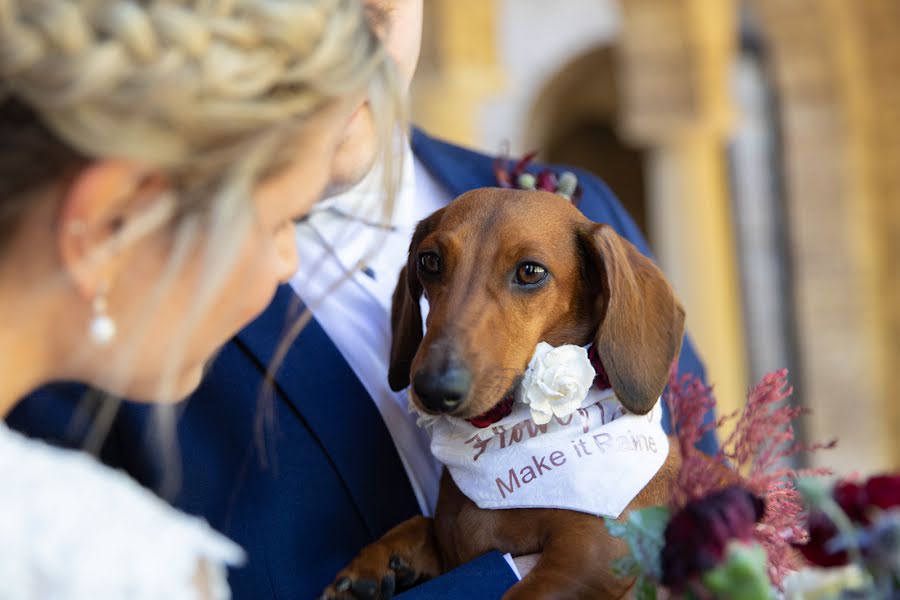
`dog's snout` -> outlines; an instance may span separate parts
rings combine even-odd
[[[471,374],[468,369],[460,365],[452,365],[444,369],[434,371],[424,370],[417,373],[413,380],[414,391],[425,407],[433,411],[443,413],[453,411],[462,404],[468,393],[471,383]]]

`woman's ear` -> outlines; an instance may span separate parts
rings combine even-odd
[[[134,163],[118,160],[100,160],[90,164],[78,172],[64,191],[58,218],[57,245],[62,266],[74,284],[85,298],[91,298],[101,286],[109,286],[123,267],[123,249],[148,229],[148,220],[154,221],[154,228],[170,217],[175,204],[170,199],[164,200],[165,182],[162,176]],[[158,202],[167,202],[172,205],[163,208],[153,205]]]

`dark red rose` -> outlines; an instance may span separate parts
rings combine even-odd
[[[832,491],[832,496],[849,518],[857,523],[868,524],[869,520],[867,513],[870,501],[865,486],[851,481],[841,481],[836,484]]]
[[[487,412],[467,420],[474,426],[480,428],[485,428],[500,420],[511,413],[514,401],[514,397],[511,395],[506,397]]]
[[[753,537],[757,523],[764,515],[765,502],[741,486],[734,485],[714,492],[704,497],[689,503],[670,519],[664,534],[665,544],[661,555],[662,583],[675,593],[682,591],[693,578],[719,565],[723,560],[727,545],[733,540],[751,541]]]
[[[819,510],[810,514],[808,519],[809,539],[805,545],[794,545],[811,564],[822,567],[834,567],[846,565],[849,561],[849,557],[846,551],[830,552],[827,548],[827,544],[838,535],[838,529],[831,519]]]
[[[591,345],[588,350],[588,357],[596,373],[593,385],[599,389],[603,390],[611,388],[611,385],[604,367],[601,361],[595,345]]]
[[[900,475],[883,475],[870,478],[865,485],[865,491],[869,506],[873,506],[885,510],[900,506]]]

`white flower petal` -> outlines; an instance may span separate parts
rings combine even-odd
[[[553,414],[558,417],[564,418],[577,411],[581,404],[581,400],[572,400],[568,402],[554,404],[552,407]]]
[[[536,411],[532,405],[531,413],[532,419],[535,424],[540,425],[548,424],[553,416],[552,412],[546,412]]]
[[[535,382],[535,386],[546,398],[556,398],[564,396],[564,392],[560,390],[558,386],[552,386],[552,387],[542,380],[538,380]]]
[[[584,348],[573,345],[565,345],[555,348],[542,341],[537,346],[522,382],[522,402],[531,405],[533,418],[536,424],[544,424],[550,421],[551,416],[566,417],[579,408],[592,384],[596,374]]]

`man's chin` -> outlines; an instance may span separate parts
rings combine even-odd
[[[377,147],[375,130],[369,110],[367,108],[356,115],[350,122],[344,139],[339,146],[331,167],[331,177],[326,195],[330,196],[346,191],[361,181],[369,172],[375,163]]]

